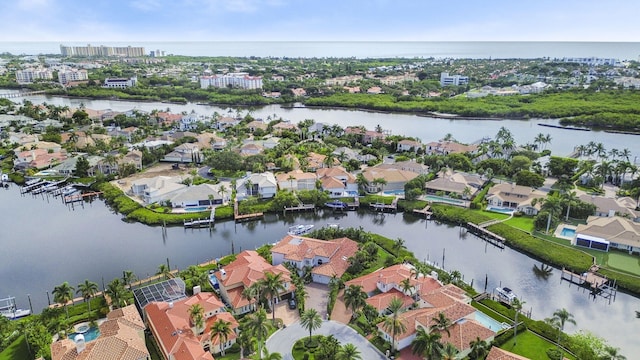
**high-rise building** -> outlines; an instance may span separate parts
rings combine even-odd
[[[20,84],[27,84],[31,83],[35,80],[41,79],[46,80],[53,79],[53,73],[49,69],[41,68],[29,68],[22,70],[16,70],[16,81]]]
[[[122,47],[110,47],[102,45],[98,46],[93,46],[89,44],[86,46],[70,46],[60,45],[61,54],[64,56],[73,57],[107,57],[114,56],[137,57],[145,56],[146,54],[144,47],[134,47],[130,46]]]
[[[261,89],[263,85],[262,77],[258,76],[251,76],[247,73],[227,73],[229,74],[205,76],[200,77],[201,88],[205,89],[209,87],[216,87],[220,88],[225,87],[230,87],[246,89]]]
[[[87,70],[81,69],[63,69],[58,72],[58,79],[60,84],[65,85],[73,81],[81,81],[88,80],[88,75]]]

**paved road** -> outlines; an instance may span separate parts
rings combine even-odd
[[[363,337],[351,328],[343,324],[333,321],[323,321],[322,327],[312,333],[315,335],[334,335],[342,345],[349,343],[356,345],[360,352],[362,359],[373,360],[382,360],[387,358],[381,353]],[[293,360],[291,352],[294,343],[299,339],[308,336],[308,331],[300,325],[300,321],[289,326],[274,333],[266,342],[266,346],[270,353],[277,352],[283,355],[283,360]]]

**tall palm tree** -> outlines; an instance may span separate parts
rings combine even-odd
[[[242,298],[246,299],[249,303],[250,305],[253,301],[253,308],[254,312],[256,310],[256,306],[260,303],[260,291],[261,285],[258,281],[250,286],[244,289],[241,295],[243,297]]]
[[[164,276],[165,279],[168,279],[170,276],[171,275],[169,266],[168,265],[163,263],[159,265],[158,270],[156,273],[156,275],[160,275]]]
[[[449,327],[453,325],[453,324],[449,318],[448,319],[444,313],[445,312],[439,312],[437,316],[431,319],[432,323],[434,324],[430,326],[430,331],[437,330],[441,332],[445,331],[450,338],[450,334]]]
[[[204,331],[204,311],[203,307],[199,304],[194,304],[189,307],[188,311],[190,319],[196,330],[195,332],[199,335]]]
[[[518,316],[523,306],[526,302],[524,301],[519,300],[518,298],[514,298],[511,303],[511,305],[515,312],[514,321],[514,347],[517,343],[517,332],[518,320]]]
[[[358,360],[362,359],[360,352],[357,347],[353,344],[352,343],[348,343],[344,345],[343,345],[338,352],[337,357],[338,360]]]
[[[442,360],[453,360],[457,359],[457,354],[458,356],[459,351],[454,345],[450,343],[446,343],[446,344],[442,349],[440,352],[441,357],[439,358]]]
[[[368,180],[366,179],[362,173],[358,173],[356,176],[356,183],[358,186],[359,191],[362,193],[366,193],[367,188],[369,184]]]
[[[394,352],[397,350],[395,344],[396,335],[404,333],[406,330],[406,326],[399,318],[400,311],[403,305],[402,301],[399,298],[395,297],[391,301],[388,308],[391,313],[390,316],[385,317],[383,324],[383,329],[388,332],[392,332],[392,349]]]
[[[566,216],[565,217],[565,221],[568,221],[568,219],[570,211],[571,206],[576,204],[579,200],[575,191],[568,191],[570,192],[566,192],[561,196],[563,200],[563,201],[567,206]]]
[[[105,293],[107,295],[111,298],[112,306],[115,308],[120,308],[125,302],[125,298],[124,300],[126,290],[123,283],[121,282],[119,278],[116,278],[110,282],[107,286]]]
[[[137,280],[137,277],[133,271],[129,270],[125,270],[124,272],[123,270],[123,278],[124,286],[130,288],[133,282]]]
[[[269,332],[269,328],[267,322],[267,315],[264,309],[260,308],[259,310],[252,314],[247,317],[246,329],[252,336],[257,338],[258,347],[258,351],[261,360],[262,358],[262,349],[267,336]]]
[[[52,293],[54,297],[54,301],[57,303],[62,304],[65,310],[67,319],[68,319],[68,312],[67,303],[73,300],[73,295],[74,287],[70,286],[68,282],[65,282],[60,285],[54,287]]]
[[[570,323],[576,326],[576,321],[574,320],[573,315],[564,308],[556,310],[553,314],[552,320],[556,322],[559,328],[558,334],[557,345],[561,352],[563,351],[560,346],[560,342],[561,336],[564,330],[565,323]]]
[[[224,204],[225,201],[225,196],[228,190],[227,189],[225,186],[226,185],[220,185],[218,189],[218,193],[221,197]]]
[[[276,352],[272,353],[270,353],[266,347],[263,349],[264,355],[264,359],[267,360],[282,360],[283,358],[282,354]]]
[[[366,305],[367,294],[363,290],[362,286],[353,284],[344,289],[344,300],[346,308],[351,308],[353,313],[352,317],[356,317],[355,316],[358,310]]]
[[[216,335],[218,338],[221,355],[225,357],[225,347],[229,337],[233,332],[231,327],[231,323],[223,320],[224,319],[218,319],[211,327],[211,341],[213,342]]]
[[[415,354],[426,357],[429,359],[437,359],[443,346],[440,342],[441,334],[436,332],[431,332],[427,331],[424,327],[419,327],[416,332],[416,336],[411,344],[412,348],[412,353]]]
[[[272,311],[272,319],[275,323],[275,305],[274,300],[279,296],[280,292],[285,291],[284,281],[282,277],[282,273],[275,274],[268,272],[265,274],[265,278],[261,280],[262,287],[264,292],[265,296],[269,297]]]
[[[606,360],[626,360],[626,357],[621,354],[618,353],[620,349],[612,346],[606,346],[604,350],[604,354],[605,353],[601,359]]]
[[[469,345],[470,345],[471,350],[468,357],[472,360],[481,360],[485,358],[489,351],[489,346],[486,341],[482,340],[477,336],[476,340],[471,341]]]
[[[400,283],[400,287],[402,291],[410,296],[414,295],[413,294],[414,287],[411,283],[411,282],[410,278],[404,278]]]
[[[80,293],[86,303],[88,300],[88,312],[91,317],[91,303],[90,299],[98,292],[98,286],[97,284],[86,279],[83,283],[78,284],[76,292],[77,294]]]
[[[319,329],[322,325],[322,318],[315,309],[311,308],[312,309],[305,310],[302,314],[300,318],[300,322],[303,327],[309,331],[309,342],[311,341],[312,331]]]

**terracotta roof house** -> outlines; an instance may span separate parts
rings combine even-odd
[[[404,185],[411,180],[418,176],[418,174],[414,172],[389,168],[379,167],[366,168],[362,173],[365,178],[369,183],[367,190],[369,192],[378,192],[382,190],[404,190]],[[386,184],[382,186],[379,184],[375,184],[375,180],[380,178],[385,180]]]
[[[529,358],[512,353],[502,349],[496,346],[492,346],[485,360],[530,360]]]
[[[412,159],[412,160],[396,162],[392,163],[384,163],[376,165],[376,168],[381,169],[394,169],[413,172],[418,174],[422,174],[424,175],[428,174],[430,170],[429,167],[423,164],[419,163]]]
[[[226,140],[212,133],[205,133],[197,134],[196,138],[201,149],[205,149],[209,148],[213,150],[221,150],[225,148],[227,143]]]
[[[532,205],[533,199],[540,199],[545,197],[546,193],[527,186],[517,185],[510,183],[503,183],[495,185],[489,189],[485,197],[489,206],[492,206],[511,209],[530,215],[536,215],[540,208],[540,204]]]
[[[246,125],[249,130],[249,132],[253,133],[254,132],[258,129],[265,130],[267,130],[268,125],[261,120],[255,120],[250,122]]]
[[[315,173],[304,172],[300,170],[293,170],[287,173],[283,173],[276,175],[278,186],[280,190],[311,190],[315,189],[316,181],[317,178]]]
[[[17,157],[14,161],[14,169],[26,169],[28,168],[43,169],[59,163],[67,159],[67,154],[65,150],[51,153],[45,149],[37,149],[33,150],[29,150],[16,153]]]
[[[336,167],[318,169],[316,172],[317,177],[321,182],[322,189],[328,192],[331,197],[339,197],[352,196],[358,192],[358,187],[355,176],[345,170],[343,167],[335,166]]]
[[[51,344],[51,360],[101,360],[105,359],[116,360],[147,360],[151,359],[149,352],[146,347],[144,334],[145,326],[135,306],[130,305],[120,309],[113,310],[107,314],[107,320],[99,326],[100,335],[94,341],[86,341],[83,336],[70,339],[59,340]]]
[[[428,194],[433,194],[441,191],[448,195],[454,194],[460,197],[465,197],[463,194],[467,186],[471,191],[470,195],[466,197],[469,198],[473,197],[482,187],[486,181],[482,177],[478,175],[459,172],[455,172],[447,171],[443,177],[439,177],[428,182],[424,185]]]
[[[242,156],[246,156],[257,155],[263,152],[264,152],[264,148],[262,146],[255,143],[247,143],[240,148],[240,153]]]
[[[640,223],[618,216],[608,217],[589,216],[586,224],[579,224],[571,244],[605,251],[614,248],[632,253],[640,253]]]
[[[184,359],[213,360],[213,354],[218,353],[223,349],[228,349],[236,342],[238,323],[230,313],[225,311],[225,305],[212,293],[198,293],[191,297],[174,302],[153,302],[145,306],[144,310],[149,328],[153,335],[164,358],[177,360]],[[212,337],[211,327],[218,319],[229,323],[232,331],[223,344],[219,336]],[[203,328],[197,328],[190,319],[189,308],[198,303],[203,308],[204,324]]]
[[[320,169],[330,166],[325,165],[326,159],[326,155],[314,153],[315,152],[309,152],[307,159],[308,164],[306,169],[311,172],[315,172]],[[332,162],[332,166],[340,165],[340,161],[335,157]]]
[[[218,282],[221,296],[232,309],[235,314],[242,314],[254,310],[255,304],[242,296],[242,292],[253,284],[265,278],[265,273],[281,274],[284,284],[285,289],[279,294],[279,298],[285,296],[295,290],[295,286],[291,282],[291,276],[289,270],[281,264],[271,265],[255,251],[247,250],[238,254],[235,260],[214,274]]]
[[[330,280],[333,276],[340,277],[345,273],[349,265],[348,259],[355,254],[358,249],[358,244],[353,240],[346,238],[342,238],[330,240],[322,240],[297,236],[287,235],[272,247],[271,252],[273,265],[279,265],[286,262],[295,265],[300,272],[307,266],[312,266],[312,278],[313,282],[324,284],[328,284]]]
[[[418,150],[423,148],[423,146],[421,142],[407,139],[405,139],[398,142],[396,151],[399,152],[403,152],[410,151],[417,152]]]
[[[385,132],[379,132],[367,130],[359,127],[348,127],[344,129],[346,134],[350,134],[359,135],[361,144],[371,144],[375,140],[385,140],[386,136]]]
[[[431,142],[425,145],[425,149],[427,154],[431,154],[446,155],[454,153],[472,153],[478,150],[478,145],[473,144],[471,145],[460,144],[460,143],[453,141],[445,141],[441,140],[436,142]]]
[[[291,131],[295,133],[297,133],[300,131],[298,127],[290,122],[286,121],[284,121],[276,124],[272,127],[274,135],[275,134],[282,134],[283,131]]]

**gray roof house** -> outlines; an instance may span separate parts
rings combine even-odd
[[[170,200],[173,208],[186,208],[194,206],[201,206],[220,205],[224,203],[224,201],[229,199],[231,192],[229,188],[224,194],[220,194],[220,185],[203,184],[185,187],[182,191],[173,196]]]

